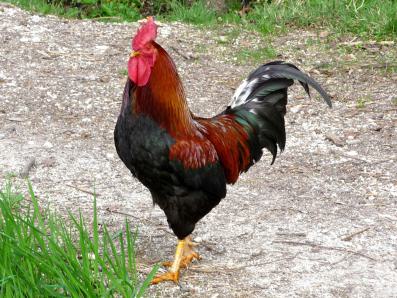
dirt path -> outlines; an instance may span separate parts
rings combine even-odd
[[[227,198],[197,226],[194,236],[203,259],[183,273],[180,286],[165,284],[151,288],[148,296],[211,297],[397,297],[397,103],[397,75],[389,70],[397,56],[395,46],[373,45],[351,46],[348,40],[336,40],[324,33],[294,31],[277,39],[273,44],[282,59],[296,63],[319,80],[334,97],[334,109],[330,110],[323,103],[306,98],[300,88],[293,89],[287,120],[287,145],[285,151],[271,167],[269,153],[230,189]],[[101,220],[115,230],[122,226],[125,212],[132,224],[139,226],[138,256],[142,272],[147,272],[151,263],[172,258],[175,239],[167,230],[166,220],[161,210],[153,208],[149,194],[129,173],[116,155],[113,143],[113,130],[119,109],[125,77],[125,66],[131,37],[137,24],[106,24],[89,21],[72,21],[29,14],[6,4],[0,4],[0,176],[2,181],[10,173],[18,173],[32,157],[37,164],[30,172],[30,178],[42,204],[48,203],[60,211],[81,209],[89,219],[92,207],[92,195],[85,192],[96,188]],[[233,28],[225,27],[214,32],[179,24],[165,24],[160,28],[159,40],[174,58],[185,83],[192,111],[208,117],[224,108],[237,84],[255,65],[249,64],[242,66],[235,65],[235,54],[242,47],[255,47],[267,43],[254,34],[244,33],[228,41]],[[16,185],[24,185],[23,178],[13,177]]]

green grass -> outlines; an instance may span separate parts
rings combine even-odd
[[[70,214],[68,223],[49,211],[40,209],[36,198],[30,185],[29,190],[30,200],[25,200],[23,195],[14,192],[9,182],[0,193],[0,297],[134,297],[142,297],[145,291],[158,268],[156,265],[144,281],[139,281],[135,260],[135,248],[136,232],[132,233],[126,220],[124,230],[113,235],[103,226],[103,233],[98,231],[98,222],[95,198],[93,203],[94,212],[91,230],[87,227],[81,215],[77,217]]]
[[[223,30],[222,35],[217,36],[216,42],[221,45],[228,45],[232,43],[240,36],[241,32],[242,31],[238,29],[240,28],[233,27],[232,28],[228,28],[228,30]]]
[[[182,0],[152,0],[154,13],[163,20],[170,21],[180,21],[198,25],[213,26],[220,26],[231,23],[260,32],[265,35],[276,35],[285,32],[291,28],[309,28],[318,27],[325,28],[335,34],[350,34],[357,35],[365,39],[395,39],[397,32],[397,0],[391,0],[305,0],[284,0],[279,6],[273,1],[252,1],[253,10],[242,19],[236,13],[240,1],[227,0],[229,11],[219,15],[212,9],[207,8],[204,0],[192,1],[193,5],[188,5]],[[141,18],[142,0],[47,0],[8,0],[4,0],[27,9],[46,14],[50,13],[67,17],[94,18],[106,21],[134,21]]]
[[[116,0],[112,1],[104,0],[30,0],[5,0],[5,1],[21,7],[27,10],[43,14],[50,14],[57,15],[68,18],[79,18],[83,19],[85,18],[96,19],[104,21],[119,22],[127,21],[127,22],[139,20],[141,16],[138,10],[138,5],[139,1],[129,0]]]
[[[128,70],[125,68],[121,68],[123,69],[119,69],[118,74],[122,77],[126,77],[128,74]]]
[[[170,10],[162,18],[165,20],[175,21],[179,21],[193,24],[198,25],[207,25],[207,26],[215,24],[217,21],[217,15],[214,10],[209,10],[205,5],[204,1],[193,1],[193,5],[189,6],[184,5],[179,1],[174,0],[170,2]]]
[[[380,39],[395,38],[397,34],[397,0],[386,0],[382,1],[374,0],[284,0],[279,6],[273,1],[269,4],[266,0],[256,4],[252,1],[254,9],[242,19],[237,16],[235,2],[233,8],[227,13],[218,15],[212,10],[205,7],[205,1],[195,1],[192,6],[181,5],[181,1],[172,0],[169,11],[164,16],[166,20],[176,20],[196,24],[211,26],[217,24],[221,26],[226,23],[241,24],[247,28],[258,31],[265,35],[276,35],[284,32],[291,28],[311,28],[316,27],[327,28],[331,31],[338,34],[354,34],[366,39],[373,38]]]
[[[366,97],[367,98],[361,98],[357,100],[356,105],[356,106],[358,109],[362,109],[366,107],[368,103],[369,104],[373,102],[374,101],[370,98]]]
[[[274,48],[273,48],[269,46],[267,47],[256,49],[242,49],[238,52],[235,53],[237,60],[238,63],[245,63],[249,61],[253,63],[263,63],[267,60],[273,59],[277,57],[277,54]]]
[[[284,0],[280,6],[273,3],[267,4],[257,5],[253,11],[246,16],[247,21],[252,23],[255,28],[264,34],[271,34],[284,31],[291,27],[298,27],[303,28],[319,26],[330,28],[334,33],[345,34],[350,33],[366,38],[395,38],[397,33],[397,1],[393,0],[386,0],[382,1],[374,0],[331,0],[327,1],[321,0]]]

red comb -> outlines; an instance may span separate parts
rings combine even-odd
[[[157,35],[157,26],[154,21],[154,18],[150,16],[151,17],[147,17],[147,21],[141,26],[137,33],[132,42],[132,46],[133,50],[139,50],[149,42],[155,39]]]

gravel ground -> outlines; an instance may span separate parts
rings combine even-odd
[[[229,187],[227,198],[197,225],[194,236],[203,259],[184,271],[179,285],[165,283],[149,288],[148,297],[397,297],[397,137],[397,75],[389,65],[396,61],[397,51],[394,44],[362,43],[353,37],[337,38],[325,31],[300,31],[296,30],[274,39],[272,43],[280,58],[295,63],[322,83],[334,98],[333,110],[317,100],[306,98],[298,86],[292,89],[287,120],[287,147],[272,167],[269,153],[233,186]],[[165,217],[158,207],[153,208],[149,193],[130,174],[118,158],[113,145],[113,130],[120,106],[131,37],[138,24],[108,24],[91,21],[66,20],[55,17],[34,15],[0,2],[0,180],[14,172],[14,183],[25,191],[25,181],[19,176],[28,163],[35,161],[29,176],[42,205],[49,205],[60,213],[82,210],[89,220],[92,209],[92,189],[97,191],[100,220],[112,229],[120,229],[126,215],[131,224],[139,226],[138,261],[142,274],[148,273],[152,263],[172,258],[176,238],[168,231]],[[259,48],[269,42],[252,33],[242,31],[238,36],[231,35],[235,28],[200,29],[184,24],[162,24],[158,39],[175,59],[187,90],[189,103],[194,113],[209,116],[221,111],[228,103],[233,90],[255,65],[251,60],[242,65],[237,60],[239,48]]]

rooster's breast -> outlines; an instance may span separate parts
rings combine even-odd
[[[158,188],[162,179],[173,181],[172,177],[165,178],[173,174],[167,170],[169,161],[168,157],[169,153],[169,148],[175,142],[170,135],[156,123],[147,116],[130,116],[120,115],[116,125],[114,134],[116,150],[120,158],[131,172],[136,177],[147,187],[151,190]]]

